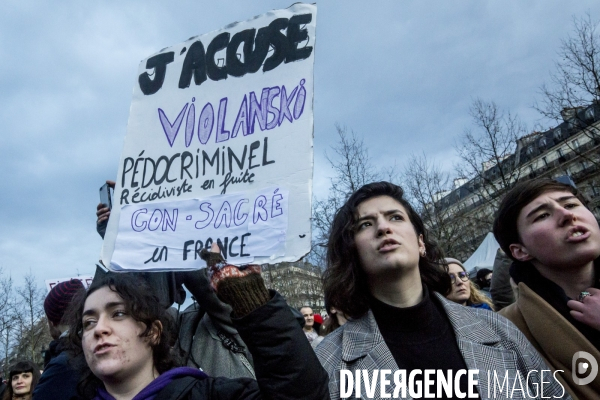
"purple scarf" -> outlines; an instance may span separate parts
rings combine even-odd
[[[209,376],[200,370],[188,367],[179,367],[170,370],[162,374],[154,380],[134,397],[132,400],[153,400],[158,393],[167,386],[170,382],[179,377],[190,376],[203,379]],[[113,396],[108,393],[104,388],[99,388],[96,396],[94,400],[115,400]]]

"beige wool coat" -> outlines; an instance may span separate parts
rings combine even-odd
[[[569,322],[557,311],[525,284],[521,282],[518,286],[518,297],[516,302],[500,311],[500,314],[513,322],[537,350],[549,366],[555,370],[564,370],[557,375],[562,378],[561,383],[574,399],[586,400],[591,399],[600,399],[600,373],[590,384],[581,386],[574,383],[572,376],[572,366],[573,356],[576,352],[583,351],[590,353],[600,364],[600,352]]]

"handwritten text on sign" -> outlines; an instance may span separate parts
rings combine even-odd
[[[313,160],[313,114],[316,5],[297,3],[286,9],[272,11],[187,40],[163,49],[140,62],[132,99],[126,135],[116,180],[114,203],[103,243],[102,262],[112,270],[160,270],[201,268],[205,264],[198,259],[198,251],[216,241],[230,263],[274,263],[297,260],[310,251]],[[257,200],[262,194],[268,201]]]
[[[205,265],[199,256],[202,249],[210,249],[212,243],[217,243],[228,262],[239,264],[252,262],[255,257],[284,254],[288,214],[288,190],[275,187],[261,190],[251,195],[244,193],[216,196],[204,199],[195,199],[124,206],[121,210],[117,243],[113,257],[111,267],[118,271],[122,264],[134,269],[162,269],[167,261],[170,268],[181,268],[185,269],[198,268]]]

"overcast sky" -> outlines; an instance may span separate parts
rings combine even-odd
[[[92,273],[103,243],[95,230],[95,208],[98,202],[98,189],[106,179],[115,179],[126,129],[132,92],[139,62],[167,46],[274,9],[287,8],[291,1],[104,1],[100,2],[62,1],[29,2],[5,0],[0,18],[0,169],[2,176],[0,211],[0,267],[20,284],[25,273],[32,271],[41,286],[45,279]],[[546,124],[531,107],[538,97],[538,87],[548,79],[561,41],[572,29],[572,16],[580,16],[589,11],[595,21],[600,19],[599,1],[481,1],[325,1],[318,3],[314,99],[315,196],[325,196],[330,172],[323,151],[335,142],[335,123],[343,124],[363,137],[379,166],[396,163],[401,167],[412,153],[424,152],[450,169],[455,156],[453,142],[470,124],[468,108],[475,97],[495,101],[499,106],[518,114],[531,128],[537,123]]]

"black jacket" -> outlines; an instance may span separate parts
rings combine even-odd
[[[271,291],[272,300],[243,318],[232,320],[253,356],[257,380],[246,378],[231,379],[210,377],[203,379],[184,377],[174,380],[156,396],[155,400],[179,400],[214,399],[225,400],[242,399],[246,400],[257,399],[329,399],[328,378],[300,327],[281,296]]]
[[[51,342],[49,348],[50,358],[39,381],[34,390],[33,397],[36,400],[63,400],[77,399],[77,386],[80,375],[69,363],[69,359],[65,347],[66,338],[62,338]]]

